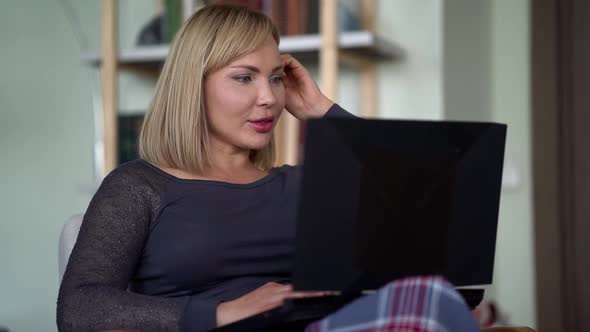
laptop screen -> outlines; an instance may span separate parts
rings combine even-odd
[[[456,286],[489,284],[492,280],[496,233],[506,130],[506,125],[488,123],[376,120],[323,118],[308,121],[297,235],[294,284],[296,290],[329,290],[352,291],[377,288],[389,281],[403,276],[425,274],[443,274]]]

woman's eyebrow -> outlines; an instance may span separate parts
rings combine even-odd
[[[280,70],[283,70],[284,69],[284,65],[279,65],[275,67],[274,67],[272,71],[273,72]]]
[[[230,66],[230,68],[242,68],[247,69],[251,71],[256,73],[260,73],[261,71],[258,67],[249,65],[233,65],[235,66]],[[272,69],[272,72],[279,71],[277,70],[281,70],[285,67],[282,65],[278,65]]]

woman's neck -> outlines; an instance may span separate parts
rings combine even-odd
[[[269,174],[268,172],[261,170],[255,166],[249,157],[249,152],[241,154],[226,154],[218,153],[212,154],[211,160],[209,164],[202,172],[198,173],[187,170],[161,166],[157,166],[164,171],[174,176],[182,179],[205,180],[210,180],[227,182],[232,183],[249,183],[254,182]]]

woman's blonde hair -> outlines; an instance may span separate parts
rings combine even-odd
[[[222,5],[212,5],[200,9],[186,21],[175,36],[169,53],[157,82],[154,95],[144,120],[139,138],[139,154],[142,159],[157,165],[199,173],[203,172],[210,162],[209,139],[209,131],[205,109],[204,84],[207,75],[228,64],[237,58],[255,50],[270,36],[279,44],[279,32],[272,20],[264,14],[242,7]],[[250,158],[256,167],[267,171],[272,167],[275,158],[273,134],[270,144],[260,150],[251,151]]]

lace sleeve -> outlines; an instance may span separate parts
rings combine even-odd
[[[149,186],[141,181],[141,177],[136,176],[129,170],[117,169],[106,178],[93,198],[85,214],[78,238],[71,255],[60,288],[57,306],[57,323],[60,331],[90,331],[120,329],[147,331],[177,331],[184,307],[190,302],[191,298],[165,298],[135,294],[127,291],[127,287],[137,265],[148,233],[151,212],[150,205],[154,204],[154,194],[149,192]]]

